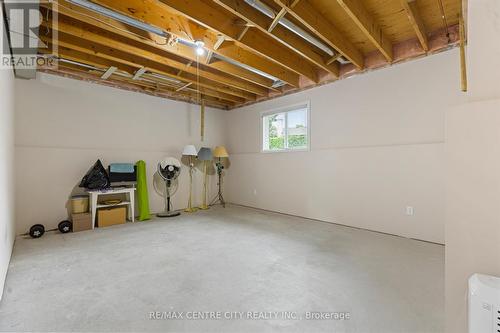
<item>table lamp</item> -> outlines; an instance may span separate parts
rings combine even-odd
[[[207,185],[207,181],[208,175],[207,170],[208,166],[208,162],[213,160],[212,152],[210,148],[206,147],[202,147],[198,152],[198,159],[204,162],[204,179],[203,196],[203,200],[202,204],[199,208],[203,210],[205,210],[209,208],[207,204],[207,194],[208,190]]]
[[[226,158],[228,157],[228,153],[225,147],[223,146],[218,146],[214,148],[213,156],[217,159],[216,163],[216,167],[218,176],[218,193],[217,195],[211,203],[211,205],[216,204],[214,203],[220,202],[223,207],[225,207],[225,203],[222,192],[222,179],[223,171],[224,167],[222,163],[222,158]]]
[[[194,212],[198,209],[193,207],[192,206],[192,183],[194,168],[194,158],[196,158],[198,154],[196,149],[194,145],[186,145],[183,150],[182,155],[188,157],[189,161],[189,175],[190,179],[189,188],[189,194],[188,205],[186,209],[185,208],[185,212]]]

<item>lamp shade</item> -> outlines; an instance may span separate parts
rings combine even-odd
[[[228,153],[225,147],[223,146],[216,146],[213,152],[214,157],[219,158],[228,157]]]
[[[185,156],[195,156],[199,155],[197,153],[196,147],[193,145],[186,145],[183,150],[182,155]]]
[[[206,147],[202,147],[198,152],[198,159],[204,161],[208,161],[213,159],[212,152],[210,148]]]

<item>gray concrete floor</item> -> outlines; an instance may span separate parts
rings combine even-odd
[[[0,331],[95,331],[272,332],[442,332],[444,328],[444,246],[246,208],[230,206],[225,209],[218,207],[194,214],[184,214],[178,218],[136,223],[71,234],[50,233],[39,239],[17,238],[0,309]],[[328,313],[349,312],[349,320],[305,320],[308,311]],[[221,320],[192,320],[193,312],[220,312]],[[276,319],[252,319],[247,312],[258,312],[252,317],[269,316],[266,312],[279,312]],[[182,312],[183,319],[165,319],[166,314],[173,311]],[[228,312],[244,312],[241,319],[224,319]],[[161,312],[159,319],[150,319],[151,312]],[[282,319],[286,314],[297,319]]]

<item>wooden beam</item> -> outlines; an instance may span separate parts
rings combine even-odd
[[[455,46],[459,46],[459,24],[452,26],[447,30],[443,28],[429,33],[429,50],[427,54],[434,54],[451,48]],[[393,64],[407,61],[414,58],[425,56],[426,54],[422,49],[419,41],[415,38],[412,38],[405,41],[398,43],[393,46],[394,56]],[[367,55],[365,59],[366,70],[388,67],[388,64],[379,52],[374,52]],[[341,77],[346,77],[360,72],[356,67],[351,64],[341,65]]]
[[[339,53],[336,54],[325,62],[329,65],[333,63],[339,59],[342,55]]]
[[[176,88],[176,92],[180,91],[186,88],[192,84],[192,82],[189,82],[187,83],[181,87],[177,89]]]
[[[225,37],[223,35],[220,35],[217,37],[217,41],[214,43],[213,48],[214,50],[218,50],[219,48],[225,40]]]
[[[182,101],[194,104],[198,104],[195,94],[191,92],[183,92],[175,93],[170,90],[164,89],[150,89],[144,88],[146,85],[140,86],[135,82],[133,83],[125,79],[114,75],[112,79],[104,80],[100,79],[96,73],[92,73],[77,67],[61,63],[56,68],[48,67],[42,67],[38,68],[38,71],[45,73],[83,81],[90,82],[114,88],[146,94],[159,97]],[[235,106],[235,103],[224,102],[212,97],[207,97],[206,101],[209,106],[222,109],[227,109]]]
[[[415,0],[410,2],[407,0],[401,0],[401,3],[411,25],[414,30],[421,45],[425,52],[429,50],[427,34],[422,20],[418,10],[417,5]]]
[[[213,52],[209,50],[207,53],[204,63],[207,65],[209,65],[211,63],[213,55]]]
[[[59,40],[55,42],[59,48],[58,53],[63,57],[67,59],[84,63],[97,67],[106,67],[113,66],[123,71],[132,74],[137,68],[141,68],[142,66],[114,55],[108,55],[100,52],[102,47],[95,45],[89,46],[84,40],[75,40],[72,42],[65,41],[65,33],[59,33]],[[226,90],[216,86],[211,82],[204,80],[199,81],[200,91],[204,90],[208,95],[236,103],[240,103],[246,100],[242,97],[236,96],[230,93]],[[151,71],[177,80],[181,82],[186,82],[197,83],[197,78],[193,76],[179,76],[157,68],[152,68],[148,67]],[[44,35],[39,37],[45,42],[52,42],[49,36]]]
[[[178,70],[177,75],[179,76],[185,71],[182,68]],[[193,63],[194,61],[189,61],[186,65],[186,67],[190,67]],[[196,61],[198,60],[194,60]]]
[[[69,34],[75,37],[81,38],[103,46],[102,53],[108,53],[108,49],[111,48],[127,54],[124,58],[129,58],[133,57],[138,65],[149,64],[147,67],[151,67],[159,68],[158,65],[162,65],[181,70],[186,73],[194,75],[198,74],[207,79],[236,89],[225,89],[225,92],[248,99],[255,99],[255,93],[263,96],[268,93],[264,88],[247,84],[247,82],[234,79],[208,71],[201,67],[199,71],[189,65],[137,47],[123,42],[115,38],[105,31],[100,31],[94,27],[85,25],[75,22],[71,22],[59,16],[57,27],[59,32]],[[47,22],[43,22],[45,27]]]
[[[237,42],[240,32],[240,26],[228,23],[228,19],[231,20],[231,14],[223,11],[213,5],[213,1],[199,0],[186,0],[182,1],[174,0],[160,0],[160,2],[166,5],[172,10],[181,15],[200,24],[205,26],[234,40],[237,45],[256,53],[288,69],[309,79],[316,83],[318,79],[317,71],[314,66],[298,54],[290,53],[286,47],[257,30],[248,30],[241,40]],[[239,20],[239,17],[235,19]]]
[[[368,54],[365,59],[365,70],[360,70],[351,63],[347,64],[343,64],[340,68],[340,78],[336,78],[330,74],[321,77],[321,81],[320,85],[327,84],[334,81],[355,75],[359,75],[365,72],[385,68],[394,64],[411,61],[413,59],[420,58],[427,54],[421,49],[419,41],[415,38],[411,38],[407,40],[393,45],[394,61],[390,65],[379,51],[374,51]],[[429,34],[429,50],[428,55],[446,51],[459,45],[459,29],[457,25],[450,26],[448,30],[444,29],[439,29]],[[240,107],[282,96],[285,94],[289,94],[313,88],[318,85],[310,85],[299,88],[287,87],[283,87],[281,93],[270,93],[269,98],[260,98],[256,101],[247,102],[243,105],[237,105]]]
[[[361,69],[364,67],[364,56],[355,46],[342,35],[338,29],[323,16],[307,1],[303,0],[295,4],[293,8],[289,6],[287,0],[273,0],[279,5],[286,8],[289,14],[291,15],[315,34],[322,40],[339,52],[356,66]]]
[[[179,56],[192,61],[196,61],[196,55],[191,47],[178,43],[168,44],[165,42],[159,42],[155,39],[156,35],[147,34],[139,30],[135,30],[118,21],[109,18],[74,5],[63,0],[59,0],[58,6],[54,7],[59,14],[87,24],[93,25],[101,29],[122,37],[127,39],[129,43],[142,47],[146,45],[153,48]],[[205,64],[222,72],[258,85],[274,90],[272,87],[273,81],[262,76],[228,63],[226,66],[213,66],[205,60]],[[220,43],[224,41],[222,36]],[[215,43],[214,48],[218,48]],[[210,54],[214,53],[209,50]]]
[[[379,50],[384,56],[388,62],[392,62],[393,56],[392,43],[385,34],[380,26],[373,17],[367,10],[361,2],[360,0],[337,0],[338,3],[361,30],[365,35]]]
[[[286,8],[282,8],[279,12],[274,18],[269,26],[267,30],[268,32],[272,32],[273,29],[277,26],[279,22],[285,15],[287,11],[286,12]]]
[[[242,48],[238,47],[237,53],[222,52],[213,48],[218,39],[217,34],[204,27],[176,14],[167,6],[159,1],[153,0],[92,0],[95,2],[133,18],[147,22],[152,25],[159,27],[180,38],[195,40],[202,40],[205,44],[205,48],[211,50],[215,53],[245,64],[258,70],[281,80],[293,86],[299,86],[299,75],[275,62]],[[240,55],[240,53],[245,55],[233,58],[231,56]],[[226,16],[222,22],[227,22]],[[243,57],[247,62],[241,62]],[[195,10],[195,7],[190,10]]]
[[[339,71],[338,66],[325,63],[322,55],[309,43],[289,30],[282,26],[278,25],[270,32],[268,30],[269,25],[272,24],[272,19],[260,13],[250,6],[243,0],[213,0],[218,4],[234,14],[245,20],[266,34],[289,48],[322,69],[334,75],[338,75]]]
[[[117,67],[112,66],[108,68],[105,73],[102,74],[101,79],[106,79],[110,77],[117,69]]]
[[[243,30],[239,33],[236,39],[237,41],[241,41],[241,40],[248,31],[250,27],[251,26],[246,25]]]
[[[132,80],[137,80],[146,72],[146,68],[142,67],[140,68],[135,72],[133,77]]]
[[[461,91],[466,92],[468,88],[467,85],[467,78],[466,59],[465,48],[466,36],[465,27],[462,15],[460,15],[459,18],[459,23],[460,45],[460,58],[461,80]]]

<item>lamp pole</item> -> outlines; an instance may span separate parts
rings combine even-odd
[[[191,154],[189,157],[189,174],[190,180],[189,189],[189,193],[188,206],[185,210],[185,212],[194,212],[198,209],[192,207],[192,190],[193,174],[194,168],[193,157]]]
[[[222,164],[221,157],[218,157],[218,161],[216,164],[217,171],[218,177],[218,193],[217,195],[212,202],[211,205],[216,204],[214,203],[220,202],[223,207],[225,208],[225,203],[222,192],[222,183],[223,179],[222,175],[224,167]]]
[[[203,210],[205,210],[209,208],[209,207],[207,204],[207,162],[205,159],[204,164],[204,185],[203,198],[203,202],[201,206],[199,208]]]

